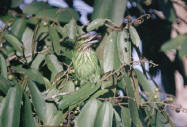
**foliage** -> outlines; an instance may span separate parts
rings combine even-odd
[[[166,108],[166,103],[160,100],[160,94],[156,84],[152,83],[147,77],[145,71],[143,73],[138,70],[133,68],[133,65],[138,63],[145,70],[144,63],[148,61],[141,59],[138,61],[132,61],[132,49],[139,51],[140,38],[135,26],[138,22],[140,26],[144,21],[150,18],[150,14],[145,14],[135,20],[131,20],[131,17],[127,17],[128,22],[124,24],[123,20],[126,13],[126,0],[118,0],[109,2],[105,0],[95,0],[94,7],[94,11],[92,15],[92,20],[89,24],[82,26],[77,22],[79,16],[77,12],[71,8],[62,9],[58,9],[42,2],[34,2],[24,8],[22,13],[10,14],[0,17],[5,23],[5,26],[1,29],[0,40],[1,45],[0,52],[0,93],[1,97],[0,106],[0,126],[4,127],[21,126],[25,127],[50,126],[103,127],[128,127],[133,126],[140,127],[147,126],[154,127],[175,126],[167,115]],[[165,8],[162,7],[169,21],[175,21],[175,15]],[[173,48],[178,48],[176,45],[167,47],[167,43],[161,49],[164,51]],[[17,7],[19,3],[13,4],[11,8]],[[96,30],[97,34],[89,33]],[[182,35],[182,39],[186,38],[186,35]],[[170,6],[170,2],[166,2],[167,5]],[[168,43],[173,43],[177,38],[172,41]],[[185,54],[184,49],[181,55]],[[122,96],[119,92],[123,92]],[[136,2],[141,3],[137,0]]]

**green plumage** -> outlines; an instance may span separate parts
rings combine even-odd
[[[74,48],[73,56],[72,60],[75,71],[75,73],[78,79],[82,81],[83,80],[85,80],[95,82],[100,78],[100,69],[98,59],[96,54],[94,50],[90,47],[85,47],[84,42],[82,41],[78,41],[75,49]]]

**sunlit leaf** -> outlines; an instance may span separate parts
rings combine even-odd
[[[11,27],[11,30],[10,30],[12,34],[18,38],[19,39],[23,38],[22,37],[23,32],[25,31],[26,25],[26,20],[22,18],[20,18],[16,20]]]
[[[94,3],[94,11],[92,15],[92,20],[99,18],[104,18],[102,19],[109,18],[110,18],[110,14],[112,11],[111,7],[112,9],[113,0],[95,0]]]
[[[132,122],[131,118],[129,108],[125,107],[121,107],[121,117],[123,125],[123,127],[131,127],[131,120]]]
[[[53,47],[55,52],[59,55],[61,50],[60,39],[60,38],[55,28],[56,27],[50,26],[49,27],[49,34],[52,41]]]
[[[3,127],[19,127],[20,119],[21,102],[22,100],[22,90],[20,85],[16,85],[16,86],[9,89],[7,95],[3,100],[1,104],[0,111],[0,126]]]
[[[129,36],[129,32],[128,34],[127,30],[122,30],[124,31],[119,32],[117,38],[117,42],[118,54],[120,61],[123,65],[125,62],[126,64],[130,64],[131,60],[131,44]]]
[[[106,102],[102,103],[102,104],[98,110],[97,116],[95,122],[95,127],[112,127],[113,113],[113,107],[111,103],[109,102]]]
[[[130,37],[131,39],[133,44],[137,47],[139,47],[141,40],[139,36],[137,31],[136,30],[133,26],[131,26],[129,27]]]
[[[22,54],[23,53],[22,44],[16,37],[10,34],[4,34],[4,36],[3,36],[5,40],[6,40],[13,46],[15,50]]]
[[[92,99],[90,100],[85,104],[77,118],[75,120],[75,126],[78,127],[94,127],[94,125],[96,118],[97,112],[99,108],[99,107],[101,104],[101,102],[95,99]]]
[[[49,70],[52,72],[51,80],[54,80],[55,76],[60,72],[63,71],[63,67],[60,63],[57,58],[54,54],[50,54],[52,55],[46,55],[46,56],[45,60]]]
[[[115,24],[120,25],[121,25],[122,22],[123,24],[124,15],[125,13],[127,0],[114,0],[112,3],[112,9],[111,7],[112,10],[111,15],[111,19]]]
[[[162,45],[161,50],[161,51],[165,51],[178,48],[179,47],[185,42],[187,41],[187,34],[182,34],[184,35],[180,35],[173,39],[171,39],[166,42],[164,42],[166,43]]]
[[[24,46],[24,54],[28,63],[29,62],[32,60],[32,42],[33,34],[33,30],[28,27],[27,27],[24,32],[22,37],[22,41]]]
[[[82,100],[85,100],[86,99],[97,90],[100,86],[99,84],[93,85],[95,84],[88,84],[90,83],[86,84],[79,89],[79,90],[69,95],[63,97],[63,98],[59,103],[58,107],[62,110],[63,110],[69,106],[73,105],[74,104],[78,103]]]
[[[45,124],[47,120],[46,117],[47,117],[46,114],[47,107],[44,99],[37,87],[35,83],[30,80],[29,79],[28,84],[29,90],[31,94],[32,100],[32,102],[36,111],[37,114],[41,120],[42,120]]]
[[[115,48],[117,35],[117,32],[110,32],[109,36],[107,38],[104,48],[103,64],[103,68],[105,73],[111,71],[113,71],[115,67],[115,60],[114,62],[115,56],[114,57],[115,52]]]

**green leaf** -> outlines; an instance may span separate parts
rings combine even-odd
[[[74,93],[73,92],[75,91],[75,87],[74,83],[70,80],[68,82],[67,80],[64,84],[63,89],[62,87],[62,92]]]
[[[68,38],[72,41],[76,41],[76,37],[78,32],[77,27],[78,27],[75,20],[73,19],[67,24],[66,24],[62,30],[63,30],[62,33],[63,38],[69,37]]]
[[[28,14],[37,14],[38,12],[43,11],[44,14],[44,10],[51,8],[49,9],[53,8],[46,3],[44,2],[31,2],[33,3],[24,6],[23,13]]]
[[[77,20],[79,19],[79,15],[74,9],[70,8],[65,8],[60,10],[57,8],[47,8],[49,9],[45,9],[45,14],[43,10],[41,10],[37,13],[36,14],[37,17],[42,18],[47,18],[49,20],[53,21],[57,21],[57,20],[61,22],[66,23],[70,21],[72,19]]]
[[[2,76],[0,76],[0,91],[6,95],[8,91],[8,90],[12,84],[11,83],[10,81],[6,79]]]
[[[137,31],[136,30],[133,26],[131,26],[129,27],[130,37],[131,39],[133,44],[137,47],[139,47],[141,40],[139,36]]]
[[[14,69],[19,72],[21,72],[28,76],[28,78],[32,79],[32,80],[37,82],[41,84],[44,84],[43,76],[40,74],[41,73],[33,69],[27,69],[23,68],[20,66],[16,67]]]
[[[113,108],[114,115],[113,126],[116,127],[122,127],[122,121],[117,111]]]
[[[46,116],[47,106],[44,99],[42,95],[38,89],[36,85],[33,81],[29,80],[28,83],[29,90],[32,98],[32,102],[34,106],[36,112],[40,119],[45,123],[47,122]]]
[[[137,105],[135,101],[136,100],[129,99],[128,100],[128,105],[129,107],[132,120],[132,122],[133,126],[142,127],[143,127],[142,122],[141,122],[139,114]],[[133,85],[129,76],[125,73],[124,75],[123,84],[124,89],[126,92],[127,96],[131,97],[129,98],[133,98],[135,99],[135,93]]]
[[[105,21],[105,19],[98,18],[98,19],[93,20],[91,23],[90,22],[86,28],[87,31],[89,32],[95,30],[96,30],[100,27],[104,25]]]
[[[179,55],[182,59],[183,56],[187,56],[187,41],[185,42],[181,45],[181,49],[179,51]]]
[[[119,32],[117,38],[117,42],[118,54],[120,61],[122,64],[127,63],[125,64],[130,64],[131,60],[131,43],[129,39],[129,35],[128,31],[124,29],[123,31]]]
[[[16,20],[11,27],[11,30],[10,30],[13,35],[15,36],[19,39],[23,38],[22,37],[23,32],[25,31],[26,25],[26,20],[21,18],[20,18],[16,19]]]
[[[104,47],[103,62],[103,68],[105,73],[111,71],[113,71],[115,67],[115,60],[114,62],[115,56],[114,58],[115,51],[115,47],[117,35],[117,32],[110,32],[109,36],[108,36],[106,41],[107,43],[106,42]]]
[[[32,60],[32,42],[33,34],[34,36],[33,30],[28,27],[27,27],[24,32],[22,37],[22,41],[24,46],[24,54],[28,63]]]
[[[113,115],[113,107],[111,103],[109,102],[104,102],[100,107],[97,114],[95,122],[95,127],[112,127]]]
[[[102,19],[110,18],[110,15],[112,11],[112,9],[111,9],[113,4],[113,0],[95,0],[94,3],[94,11],[92,15],[92,20],[99,18],[104,18]]]
[[[58,108],[59,106],[59,109],[63,110],[69,106],[79,103],[81,101],[86,99],[98,89],[99,89],[100,85],[101,84],[96,84],[96,85],[88,83],[88,84],[83,85],[83,87],[82,87],[77,91],[73,93],[63,97],[63,98],[59,103]]]
[[[124,15],[125,13],[127,0],[113,0],[112,5],[111,11],[112,9],[110,16],[111,14],[111,19],[115,24],[120,25],[121,25],[122,22],[123,24]]]
[[[81,111],[77,118],[76,118],[74,122],[75,122],[75,126],[78,127],[94,127],[95,119],[96,119],[97,111],[98,110],[100,105],[101,105],[101,102],[95,99],[90,99],[84,106]]]
[[[63,119],[63,113],[60,111],[58,111],[55,105],[56,104],[50,103],[46,103],[46,123],[44,123],[45,125],[52,126],[56,126],[60,125],[60,121],[61,123]]]
[[[173,39],[171,39],[166,42],[164,42],[166,43],[162,45],[161,50],[161,51],[165,52],[165,51],[173,49],[177,49],[179,47],[185,42],[187,41],[187,34],[182,34],[184,35],[180,35]]]
[[[61,47],[60,42],[60,38],[55,28],[56,27],[50,26],[49,27],[49,34],[52,41],[53,46],[54,50],[58,56],[59,54],[60,56]]]
[[[130,108],[124,107],[122,105],[121,110],[121,117],[123,125],[123,127],[131,127],[131,120],[132,122],[131,118],[132,120],[129,109]]]
[[[0,69],[0,73],[6,80],[7,78],[7,66],[6,61],[2,54],[0,54],[0,67],[1,71]]]
[[[31,65],[31,67],[32,69],[39,70],[39,67],[42,62],[43,60],[44,62],[45,57],[46,56],[42,54],[38,54],[33,61]]]
[[[4,34],[4,36],[3,36],[5,40],[6,40],[13,46],[15,50],[22,54],[23,53],[22,44],[16,37],[10,34]]]
[[[137,76],[137,78],[140,84],[143,89],[147,94],[149,98],[152,98],[154,91],[155,93],[155,88],[156,88],[155,84],[154,84],[145,77],[145,75],[142,75],[144,74],[139,71],[140,70],[135,69],[135,72]]]
[[[0,126],[3,127],[19,127],[20,119],[21,102],[22,100],[22,90],[20,85],[16,85],[16,86],[9,89],[7,95],[3,100],[1,103],[0,112]]]
[[[108,92],[110,91],[107,89],[103,89],[98,91],[92,96],[92,98],[96,98],[103,95]]]
[[[23,105],[22,116],[21,114],[22,118],[22,126],[25,127],[36,127],[36,124],[32,115],[31,102],[30,104],[29,97],[25,94],[24,93],[23,100]]]
[[[55,76],[60,72],[63,71],[63,67],[62,66],[55,55],[51,54],[52,55],[46,55],[46,56],[45,60],[48,68],[52,73],[51,80],[54,80]]]

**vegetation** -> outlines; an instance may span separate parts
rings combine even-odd
[[[159,3],[158,7],[164,13],[166,23],[170,24],[176,21],[176,15],[170,0],[158,0],[148,4],[152,0],[136,1],[137,5],[134,9],[140,14],[135,13],[130,9],[126,9],[127,0],[94,0],[94,11],[91,17],[91,22],[85,25],[81,25],[78,21],[80,17],[78,13],[72,8],[59,9],[51,6],[43,2],[34,2],[28,5],[27,4],[21,12],[17,7],[24,1],[20,0],[16,1],[12,0],[9,8],[4,9],[4,14],[1,14],[0,18],[5,24],[1,29],[0,42],[0,127],[26,127],[51,126],[55,127],[59,126],[92,127],[141,127],[145,126],[156,127],[171,127],[175,126],[165,110],[174,105],[170,104],[174,99],[168,95],[161,99],[162,94],[156,83],[151,82],[147,76],[148,72],[145,68],[145,63],[152,65],[153,70],[159,66],[161,66],[151,61],[149,57],[145,59],[143,54],[139,50],[141,39],[150,46],[152,37],[145,35],[146,32],[140,33],[142,29],[149,32],[148,28],[143,25],[150,20],[153,21],[150,13],[142,14],[143,9],[154,8]],[[172,49],[177,49],[179,46],[183,45],[179,52],[179,57],[182,58],[186,55],[186,34],[170,40],[161,47],[161,51],[166,51]],[[139,56],[140,60],[136,61],[132,59],[132,49],[136,50]],[[143,73],[132,66],[139,64],[143,69]],[[167,36],[168,32],[162,36]],[[180,43],[175,43],[180,39]],[[136,16],[134,20],[131,17]],[[9,9],[8,13],[6,9]]]

